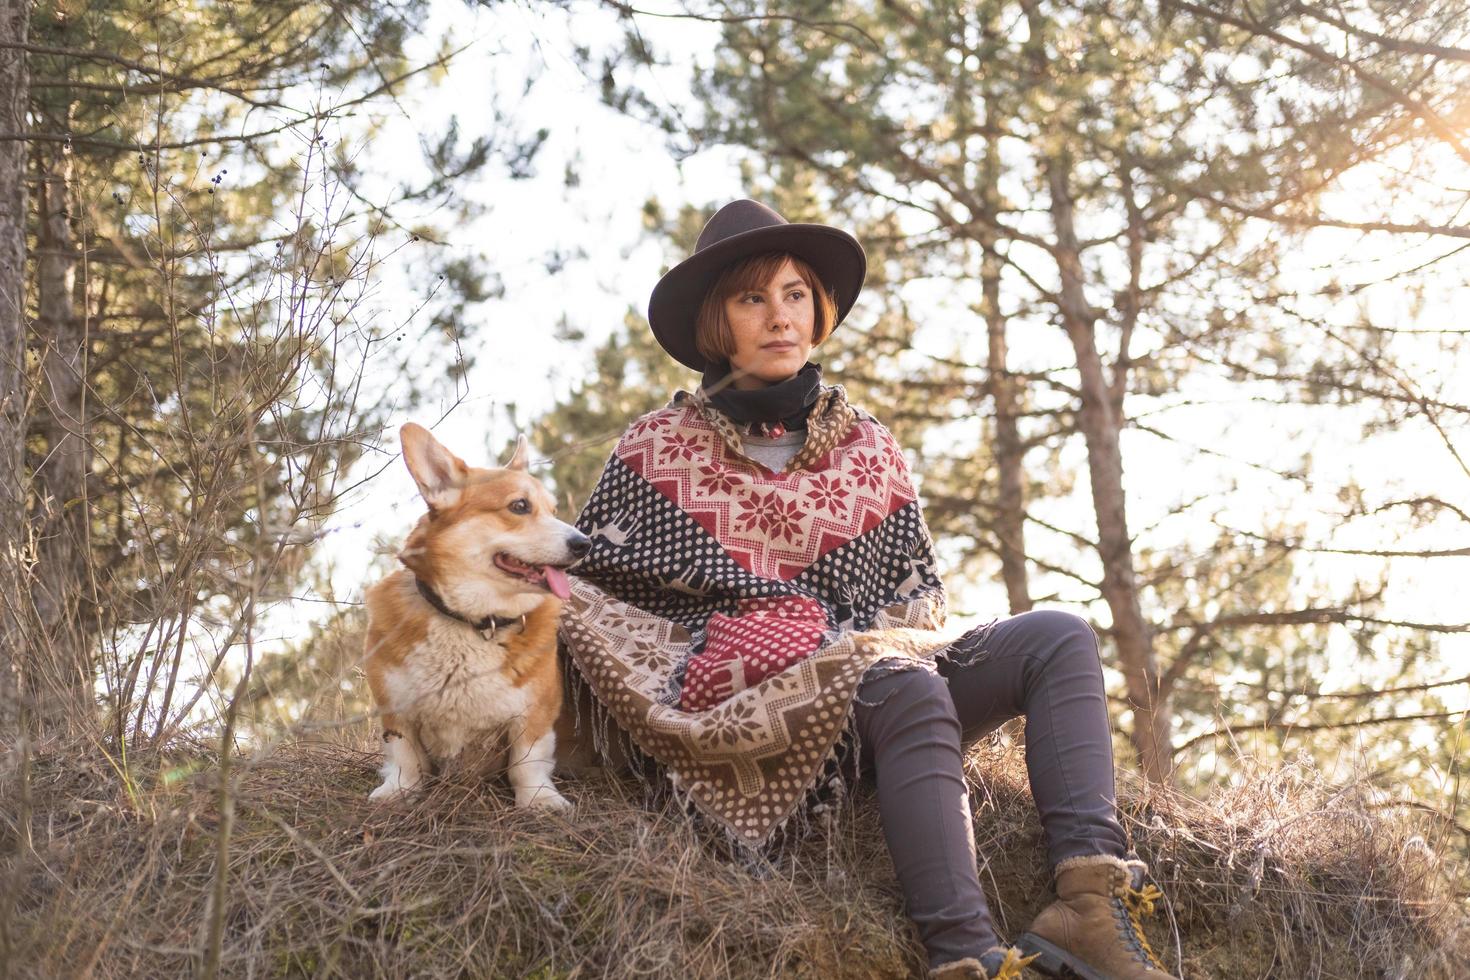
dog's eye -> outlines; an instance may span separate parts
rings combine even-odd
[[[531,505],[527,499],[523,498],[518,498],[510,502],[508,509],[513,513],[523,515],[531,512]]]

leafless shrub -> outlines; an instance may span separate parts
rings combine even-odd
[[[152,290],[164,326],[145,337],[118,333],[131,355],[87,373],[76,417],[87,419],[81,491],[66,502],[37,482],[37,507],[81,515],[75,522],[32,522],[30,546],[6,552],[4,569],[18,584],[6,591],[5,650],[16,653],[18,722],[0,731],[0,796],[5,799],[7,877],[24,876],[33,856],[28,839],[33,813],[54,827],[55,811],[37,811],[30,802],[32,755],[74,750],[79,770],[105,767],[132,802],[142,800],[146,778],[183,739],[208,736],[217,747],[210,767],[215,783],[211,912],[195,915],[201,974],[214,975],[225,923],[232,857],[233,766],[240,709],[250,702],[254,669],[273,644],[272,614],[288,607],[294,588],[365,447],[377,439],[384,399],[374,397],[373,371],[382,371],[392,338],[377,323],[368,298],[383,265],[417,239],[352,212],[328,152],[331,112],[320,110],[287,132],[297,138],[299,183],[280,238],[234,248],[219,247],[200,193],[160,173],[159,159],[140,156],[152,198],[144,250],[126,257],[129,270]],[[14,893],[0,905],[0,954],[8,954],[17,907]],[[55,537],[72,534],[69,548],[58,550]]]

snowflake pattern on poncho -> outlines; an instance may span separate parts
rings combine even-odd
[[[573,593],[564,613],[562,634],[576,671],[643,751],[660,761],[697,807],[747,843],[760,843],[791,814],[822,770],[844,728],[858,683],[866,669],[879,660],[931,658],[956,639],[937,632],[944,620],[944,591],[935,569],[934,550],[903,454],[890,432],[870,416],[848,407],[841,387],[824,388],[808,420],[807,444],[784,472],[775,473],[744,455],[737,430],[705,400],[687,396],[636,421],[621,439],[576,524],[593,539],[592,549],[574,571]],[[736,615],[742,600],[799,596],[821,603],[831,628],[817,652],[702,712],[684,712],[677,705],[683,665],[702,648],[704,628],[713,614]]]

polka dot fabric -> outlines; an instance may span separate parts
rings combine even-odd
[[[716,540],[723,553],[747,571],[766,579],[789,580],[801,574],[823,555],[871,531],[896,511],[916,500],[901,453],[890,433],[875,422],[851,424],[822,461],[811,468],[775,474],[744,456],[723,440],[720,430],[691,405],[664,410],[678,414],[671,419],[659,414],[636,423],[616,448],[615,457],[648,488],[664,498]]]
[[[862,673],[873,663],[931,658],[954,639],[940,633],[946,607],[932,545],[904,459],[890,433],[872,418],[848,406],[841,388],[826,388],[809,419],[807,443],[785,473],[773,473],[743,455],[737,430],[703,399],[685,397],[636,421],[619,443],[576,524],[593,540],[589,554],[576,566],[561,635],[578,676],[642,749],[665,766],[670,777],[699,809],[746,843],[759,844],[792,813],[818,778],[846,724]]]

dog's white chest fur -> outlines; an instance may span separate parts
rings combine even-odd
[[[437,618],[429,626],[427,637],[400,665],[385,675],[392,711],[426,722],[419,726],[419,736],[429,755],[436,760],[454,759],[467,744],[503,732],[511,732],[526,716],[530,704],[526,690],[513,685],[504,667],[505,650],[499,639],[487,640],[465,625]]]

